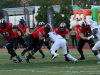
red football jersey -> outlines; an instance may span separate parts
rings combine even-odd
[[[7,23],[5,28],[0,27],[0,32],[5,38],[7,42],[9,39],[15,38],[15,35],[12,29],[13,25],[12,23]]]
[[[26,24],[23,28],[20,24],[16,25],[23,31],[24,34],[25,32],[27,27]],[[16,29],[15,28],[15,32],[14,32],[16,37],[18,37],[22,38],[22,36],[19,36]]]
[[[37,28],[36,26],[35,31],[40,28],[38,26]]]
[[[79,32],[83,33],[85,37],[88,37],[88,33],[91,33],[91,30],[90,25],[87,30],[84,30],[82,26],[81,25],[78,29],[78,33]]]
[[[38,34],[39,32],[41,36],[45,36],[47,34],[45,30],[45,26],[44,26],[40,28],[36,31],[32,33],[33,37],[36,37],[34,38],[38,39]]]
[[[54,32],[62,36],[63,37],[67,34],[69,33],[69,29],[68,31],[67,27],[63,33],[60,32],[60,28],[58,27],[56,28],[55,28]]]

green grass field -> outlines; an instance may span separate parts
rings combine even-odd
[[[17,50],[16,53],[23,59],[22,63],[13,63],[12,60],[9,60],[10,55],[7,52],[7,50],[0,50],[0,75],[100,75],[100,64],[96,63],[98,62],[98,58],[95,56],[93,54],[91,50],[84,50],[85,58],[87,59],[80,61],[77,62],[79,63],[74,63],[73,61],[67,62],[65,62],[65,59],[61,51],[62,50],[58,50],[59,58],[58,56],[55,60],[51,60],[51,53],[50,55],[49,50],[43,50],[43,52],[44,52],[46,56],[45,58],[40,58],[42,57],[40,53],[38,52],[34,55],[36,59],[30,59],[30,62],[32,63],[26,63],[25,58],[24,60],[24,56],[21,56],[21,54],[22,50]],[[78,59],[80,57],[79,53],[75,50],[70,50],[70,54],[76,58]],[[26,54],[27,56],[27,53]]]

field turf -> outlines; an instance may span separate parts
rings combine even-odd
[[[85,58],[87,59],[80,61],[77,62],[79,63],[74,63],[73,61],[67,62],[65,62],[65,57],[63,55],[61,50],[58,50],[59,58],[58,56],[55,60],[51,60],[51,55],[49,51],[50,50],[43,50],[44,53],[46,57],[44,58],[40,58],[42,57],[40,53],[38,52],[33,56],[37,59],[30,59],[30,62],[32,63],[26,63],[25,58],[24,60],[24,56],[21,56],[21,54],[22,50],[17,50],[16,52],[22,59],[23,60],[22,63],[13,63],[13,60],[9,60],[10,55],[7,52],[7,50],[0,50],[0,75],[100,75],[100,64],[96,63],[98,62],[98,58],[95,56],[94,55],[91,50],[84,50]],[[76,51],[78,50],[70,50],[70,54],[76,58],[78,58],[76,59],[80,58],[80,56],[78,52]],[[28,53],[24,54],[27,55],[27,54]]]

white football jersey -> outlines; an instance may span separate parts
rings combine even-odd
[[[90,29],[92,30],[96,28],[97,30],[97,31],[96,35],[99,40],[100,40],[100,25],[98,26],[94,26]]]
[[[54,32],[49,32],[48,35],[49,33],[50,41],[54,42],[58,39],[62,39],[64,38],[60,35]]]

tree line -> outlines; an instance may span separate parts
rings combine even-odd
[[[58,27],[59,26],[61,22],[65,22],[67,26],[68,29],[70,25],[69,24],[70,21],[69,20],[70,16],[73,14],[73,10],[71,4],[72,6],[72,0],[29,0],[30,1],[26,3],[28,7],[29,6],[40,6],[40,7],[38,11],[38,16],[37,14],[36,18],[38,22],[42,21],[46,23],[47,23],[47,9],[51,9],[54,15],[54,23],[55,27]],[[23,6],[23,2],[22,4],[21,0],[0,0],[0,18],[2,18],[3,17],[2,12],[3,7],[4,8],[8,8],[21,7]],[[77,2],[79,0],[73,0],[75,4],[76,3],[77,3],[77,5],[81,7],[82,8],[86,8],[84,9],[90,8],[90,4],[88,2],[88,5],[87,2],[87,0],[83,0],[85,1],[83,3],[79,2],[78,3]],[[55,10],[53,8],[52,5],[55,5],[58,4],[60,5],[60,12],[53,11]],[[64,16],[62,16],[63,13]],[[87,6],[86,7],[86,3],[87,5]]]

